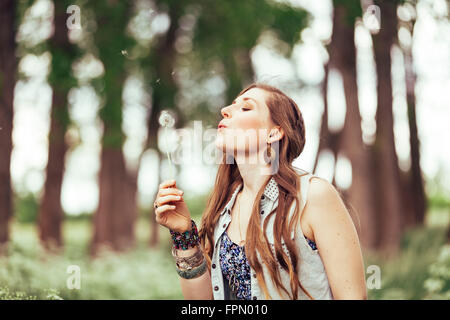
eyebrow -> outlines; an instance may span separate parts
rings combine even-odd
[[[245,101],[250,100],[254,101],[257,106],[258,106],[258,104],[256,100],[252,98],[248,97],[245,97],[241,100]],[[236,103],[236,101],[235,99],[232,103],[232,104]]]

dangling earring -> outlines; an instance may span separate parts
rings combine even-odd
[[[271,163],[274,160],[276,156],[275,151],[271,146],[271,143],[267,142],[267,155],[269,159],[269,162],[267,163]]]

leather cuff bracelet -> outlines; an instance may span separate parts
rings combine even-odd
[[[203,252],[199,249],[192,255],[183,257],[177,256],[176,250],[173,246],[172,249],[172,256],[175,258],[178,269],[185,270],[189,270],[199,266],[203,261],[204,259]]]
[[[203,261],[199,266],[189,270],[181,270],[177,268],[176,269],[179,276],[185,279],[193,279],[199,277],[206,272],[207,268],[206,259],[203,259]]]

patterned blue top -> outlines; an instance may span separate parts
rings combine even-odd
[[[251,281],[250,266],[245,254],[244,246],[240,246],[232,241],[229,237],[226,231],[225,231],[222,239],[219,253],[220,259],[220,266],[224,277],[227,281],[232,292],[238,300],[251,300]],[[310,246],[313,250],[317,250],[315,242],[304,236]]]

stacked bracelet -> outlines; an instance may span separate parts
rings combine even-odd
[[[191,248],[198,247],[200,243],[198,232],[195,222],[191,219],[191,229],[182,233],[170,230],[171,237],[173,241],[172,254],[176,261],[176,269],[179,276],[186,279],[192,279],[201,276],[207,269],[206,259],[205,259],[202,251],[198,248],[194,254],[185,257],[177,255],[177,250],[187,250]]]
[[[189,270],[183,270],[176,268],[177,272],[179,276],[185,279],[191,279],[199,277],[205,273],[207,269],[206,259],[203,259],[203,261],[199,266]]]
[[[194,220],[191,220],[191,230],[186,231],[182,233],[174,231],[169,229],[173,241],[173,245],[175,249],[187,250],[188,249],[197,246],[200,242],[197,228],[195,223]]]
[[[173,246],[172,250],[172,254],[176,261],[176,270],[179,276],[186,279],[191,279],[196,278],[202,275],[207,269],[206,260],[204,257],[203,253],[199,248],[192,256],[182,257],[178,256],[175,248]]]
[[[172,250],[172,254],[176,261],[176,265],[178,269],[185,270],[190,270],[196,267],[197,267],[203,262],[204,258],[202,251],[199,249],[192,255],[191,256],[183,257],[178,256],[176,252],[177,248],[176,250],[173,246]]]

